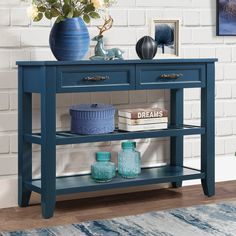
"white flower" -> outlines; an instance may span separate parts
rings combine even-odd
[[[38,13],[38,9],[36,5],[32,5],[28,7],[27,10],[27,14],[29,18],[34,19],[37,17],[39,12]]]
[[[91,1],[96,9],[100,9],[99,8],[103,7],[104,3],[104,0],[91,0]]]

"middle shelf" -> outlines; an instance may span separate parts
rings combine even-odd
[[[121,140],[138,139],[151,138],[166,137],[181,136],[188,135],[205,134],[205,128],[200,126],[185,125],[177,126],[172,126],[170,125],[167,129],[153,130],[142,131],[134,132],[128,132],[124,131],[116,130],[112,133],[105,134],[87,135],[81,135],[72,133],[69,131],[60,131],[56,132],[56,145],[64,145],[73,144],[86,143],[97,142],[114,141]],[[25,141],[30,143],[41,144],[42,140],[41,133],[35,133],[31,134],[25,134],[24,137]]]

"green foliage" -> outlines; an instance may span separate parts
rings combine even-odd
[[[64,14],[65,17],[70,11],[70,7],[71,8],[69,4],[65,3],[62,8],[62,10]]]
[[[86,14],[91,12],[96,10],[95,9],[95,8],[93,4],[89,4],[87,5],[86,5],[84,9],[84,13],[86,13]]]
[[[56,3],[58,1],[56,0],[48,0],[46,1],[50,4]]]
[[[37,16],[32,20],[36,21],[40,21],[44,16],[48,19],[50,20],[55,17],[57,18],[56,21],[58,24],[60,21],[64,21],[66,18],[81,17],[82,17],[85,22],[88,23],[91,21],[91,18],[96,19],[100,18],[100,13],[103,12],[98,10],[100,9],[96,9],[93,3],[93,0],[32,0],[33,5],[36,6],[37,11],[36,14]],[[104,7],[110,7],[113,2],[114,4],[114,0],[103,0],[104,2]]]
[[[39,6],[38,9],[39,12],[45,12],[46,11],[46,7],[42,6]]]
[[[43,17],[43,13],[39,12],[41,13],[38,13],[37,17],[34,18],[35,23],[36,22],[40,21]]]
[[[91,18],[98,19],[100,18],[100,15],[96,12],[90,12],[89,15]]]
[[[60,14],[60,12],[57,8],[53,7],[52,6],[51,11],[52,17],[58,17]]]
[[[45,17],[50,20],[51,18],[52,20],[52,14],[50,10],[46,10],[45,13]]]
[[[84,19],[85,23],[90,23],[90,19],[89,15],[85,14],[83,16],[83,21]]]
[[[61,16],[57,16],[59,17],[57,18],[56,23],[58,23],[65,20],[65,17]]]

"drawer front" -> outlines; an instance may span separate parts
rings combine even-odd
[[[135,65],[121,65],[117,66],[109,65],[82,65],[80,66],[63,66],[57,68],[57,92],[76,92],[105,91],[128,90],[135,89]]]
[[[159,89],[163,88],[165,89],[172,88],[205,87],[205,81],[206,77],[205,73],[206,69],[204,64],[191,65],[187,64],[181,65],[162,64],[160,65],[157,64],[153,65],[138,65],[136,69],[137,83],[137,89]]]

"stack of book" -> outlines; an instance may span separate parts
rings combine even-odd
[[[162,129],[166,129],[168,126],[168,111],[164,109],[158,108],[137,108],[133,109],[123,109],[118,111],[118,126],[119,130],[128,131],[138,131],[149,130]]]

